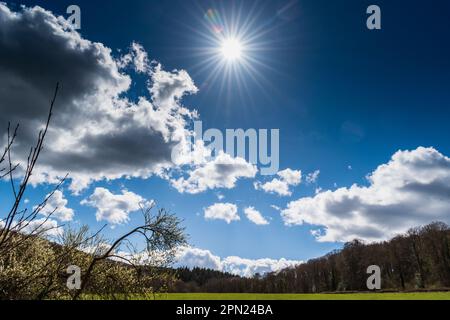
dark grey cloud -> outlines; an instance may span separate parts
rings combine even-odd
[[[450,185],[445,181],[437,180],[427,184],[425,183],[415,182],[406,184],[403,188],[405,191],[409,191],[414,192],[420,195],[421,194],[428,195],[431,197],[435,197],[439,199],[446,200],[450,202]]]

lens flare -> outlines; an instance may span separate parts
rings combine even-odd
[[[213,9],[208,9],[205,14],[204,16],[207,22],[210,26],[212,31],[217,34],[221,34],[224,30],[224,25],[220,15],[217,10]]]

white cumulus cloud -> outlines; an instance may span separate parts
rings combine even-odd
[[[272,193],[277,194],[281,196],[291,196],[292,194],[290,187],[299,185],[301,183],[302,175],[301,170],[293,170],[289,168],[278,172],[277,174],[279,178],[275,178],[272,180],[265,183],[257,182],[253,183],[256,190],[262,190],[268,193]]]
[[[216,203],[204,209],[204,215],[205,219],[210,220],[223,220],[229,224],[234,221],[239,221],[240,217],[237,212],[237,207],[235,204],[227,203]]]
[[[118,59],[118,66],[121,68],[125,68],[130,65],[132,65],[135,71],[139,73],[145,73],[150,71],[149,65],[150,65],[149,59],[147,53],[141,44],[133,42],[130,48],[130,52],[124,55]]]
[[[183,267],[187,267],[191,268],[196,267],[207,268],[224,272],[228,272],[237,275],[245,277],[251,277],[258,273],[262,275],[271,272],[277,272],[283,269],[293,267],[304,262],[301,261],[282,259],[271,259],[267,258],[259,259],[247,259],[235,256],[231,256],[222,258],[213,254],[211,251],[207,250],[190,247],[182,247],[176,255],[176,266]]]
[[[57,220],[51,219],[47,218],[43,218],[30,220],[26,220],[19,222],[14,220],[11,225],[10,230],[14,232],[19,232],[25,234],[30,234],[49,237],[57,237],[63,234],[63,227],[59,226]],[[0,228],[5,228],[5,222],[0,220]]]
[[[63,192],[57,189],[53,194],[48,200],[44,208],[39,212],[46,216],[51,215],[51,217],[64,222],[72,221],[74,216],[74,210],[67,207],[68,201],[64,196]],[[49,198],[49,195],[45,196]]]
[[[308,224],[321,226],[312,233],[320,241],[350,241],[357,237],[368,241],[383,240],[404,232],[411,227],[417,226],[436,221],[450,222],[450,159],[433,148],[420,147],[411,151],[399,151],[394,154],[388,163],[380,165],[377,169],[368,176],[369,186],[353,185],[347,188],[340,188],[334,191],[322,191],[313,197],[302,198],[289,203],[281,213],[286,225],[297,225]]]
[[[212,160],[199,165],[188,173],[188,177],[179,177],[181,178],[171,180],[172,185],[180,192],[185,192],[193,194],[205,191],[209,189],[223,188],[228,189],[234,188],[238,179],[243,178],[251,178],[255,177],[257,170],[256,166],[249,163],[244,159],[238,157],[234,158],[226,153],[222,152]]]
[[[144,207],[151,205],[154,201],[149,201],[134,193],[123,189],[120,194],[113,194],[106,188],[96,187],[93,194],[81,202],[81,204],[93,207],[97,209],[96,216],[97,221],[106,221],[114,226],[114,225],[126,223],[129,221],[129,213],[140,210],[141,206]]]

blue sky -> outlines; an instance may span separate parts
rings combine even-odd
[[[124,188],[147,199],[151,199],[183,218],[192,246],[208,250],[220,257],[237,256],[249,259],[261,258],[303,260],[319,256],[342,246],[342,241],[319,241],[311,234],[311,230],[323,230],[324,226],[309,223],[288,225],[273,204],[283,209],[292,201],[306,197],[314,197],[317,187],[325,191],[353,185],[368,186],[367,176],[380,165],[387,163],[398,150],[415,150],[419,147],[432,147],[442,155],[449,155],[450,83],[449,1],[436,0],[431,4],[424,1],[242,1],[107,1],[78,1],[82,14],[81,36],[91,41],[100,42],[117,54],[117,49],[128,50],[131,42],[136,41],[147,51],[150,58],[160,62],[165,70],[185,69],[199,89],[198,93],[185,97],[181,103],[189,109],[197,109],[205,128],[231,129],[238,128],[280,128],[280,169],[302,170],[303,180],[300,185],[291,187],[292,195],[286,197],[255,190],[254,181],[268,182],[274,178],[257,175],[254,179],[239,179],[233,189],[220,188],[196,194],[180,193],[165,179],[158,177],[96,181],[78,195],[64,189],[67,206],[75,211],[75,223],[87,223],[95,229],[103,225],[105,221],[96,221],[95,208],[79,204],[101,186],[118,195]],[[263,48],[256,53],[256,80],[244,73],[241,83],[233,80],[222,88],[222,74],[213,81],[207,81],[213,68],[202,65],[204,56],[198,54],[199,48],[212,45],[204,36],[212,32],[206,28],[204,14],[212,7],[224,19],[236,19],[236,25],[249,18],[253,19],[252,27],[259,30],[257,41]],[[204,209],[218,202],[236,203],[241,220],[228,224],[222,220],[205,220]],[[366,8],[371,4],[378,4],[382,11],[382,30],[369,31],[366,27]],[[73,1],[21,1],[28,7],[39,5],[57,15],[67,16],[64,11]],[[244,207],[253,207],[269,220],[270,225],[256,225],[244,217]],[[132,101],[145,93],[145,76],[133,74],[136,84],[126,93]],[[131,222],[105,231],[113,238],[138,222],[138,214],[130,213]],[[51,189],[51,185],[42,184],[31,190],[27,196],[31,204]],[[320,175],[315,183],[305,183],[305,176],[320,169]],[[2,204],[8,184],[1,184]],[[15,11],[14,5],[8,1],[8,6]],[[224,195],[223,201],[218,199],[218,194]]]

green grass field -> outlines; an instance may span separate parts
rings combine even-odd
[[[176,293],[159,295],[156,299],[165,300],[450,300],[450,292],[416,292],[414,293],[361,293],[339,294],[233,294],[235,293],[225,294],[199,293],[192,293],[182,294]]]

